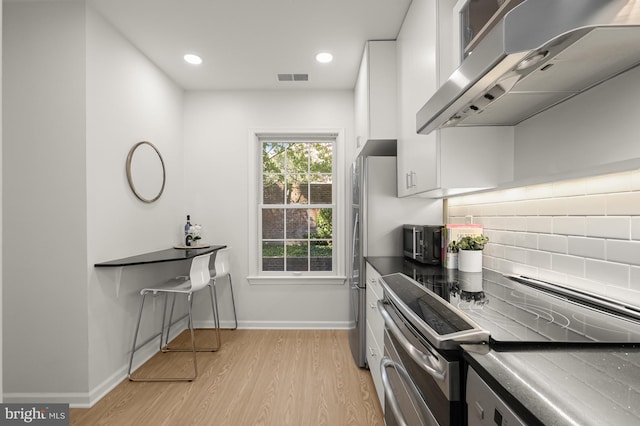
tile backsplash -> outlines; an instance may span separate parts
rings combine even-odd
[[[598,294],[640,307],[640,170],[591,178],[482,193],[448,199],[448,223],[481,223],[490,241],[483,253],[483,266],[500,272],[521,274]]]

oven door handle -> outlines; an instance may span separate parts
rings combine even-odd
[[[396,397],[393,392],[387,372],[387,368],[394,368],[403,381],[407,386],[409,391],[413,394],[414,400],[419,404],[420,412],[427,415],[427,419],[422,419],[428,422],[427,425],[432,426],[439,426],[435,417],[425,402],[419,391],[406,370],[402,365],[387,357],[383,357],[380,363],[381,377],[386,398],[395,418],[400,426],[409,426],[403,415]]]
[[[441,382],[445,382],[446,376],[446,372],[438,367],[440,363],[437,357],[432,354],[426,354],[417,348],[407,339],[399,328],[395,323],[381,299],[377,303],[378,309],[384,320],[385,324],[388,329],[400,343],[403,348],[418,365],[436,380]]]

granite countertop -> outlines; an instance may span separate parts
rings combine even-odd
[[[463,345],[465,359],[505,402],[525,421],[533,419],[545,425],[591,425],[595,426],[640,424],[640,347],[615,348],[611,347],[546,349],[529,348],[515,351],[496,351],[484,345]]]
[[[552,348],[533,345],[520,346],[517,350],[496,350],[487,345],[462,345],[465,361],[493,388],[495,392],[525,420],[533,424],[556,425],[621,425],[640,424],[640,345],[631,345],[623,347],[602,346],[566,346],[562,348]],[[424,265],[399,257],[367,257],[367,261],[382,275],[386,275],[401,272],[415,279],[420,275],[443,279],[455,279],[457,271],[434,266]]]

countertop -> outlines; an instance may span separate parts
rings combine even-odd
[[[557,425],[623,425],[640,424],[640,346],[632,345],[625,347],[566,347],[559,349],[542,348],[534,345],[521,347],[516,350],[495,350],[486,345],[462,345],[465,360],[522,418],[532,424]],[[421,265],[401,257],[367,257],[367,261],[382,275],[401,272],[415,279],[420,275],[427,275],[437,279],[455,279],[457,271],[433,266]]]
[[[607,425],[640,425],[640,347],[612,348],[537,349],[531,348],[515,351],[496,351],[484,345],[463,345],[465,360],[518,415],[529,424],[598,426]]]
[[[97,263],[93,266],[98,267],[117,267],[149,264],[185,260],[191,259],[197,256],[215,252],[226,247],[226,245],[211,245],[203,248],[183,249],[171,248],[167,249],[109,261]]]

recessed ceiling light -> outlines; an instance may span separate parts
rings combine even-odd
[[[184,60],[188,63],[190,64],[197,65],[201,64],[203,61],[201,57],[197,55],[193,54],[185,54],[184,56]]]
[[[332,61],[333,59],[333,55],[327,52],[321,52],[316,55],[316,60],[321,63],[328,63]]]

